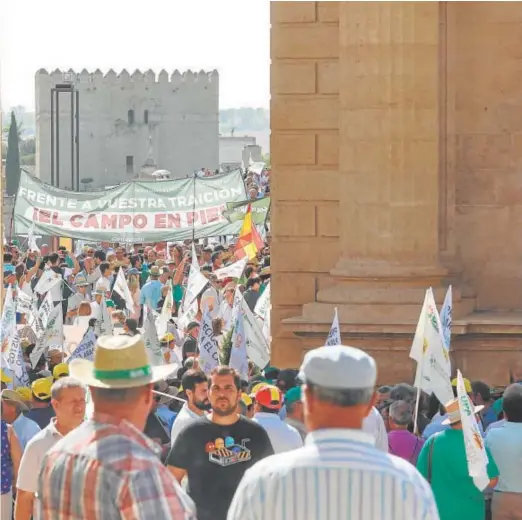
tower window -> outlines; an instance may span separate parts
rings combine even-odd
[[[149,120],[149,114],[148,110],[144,110],[144,123],[147,124],[148,124]]]
[[[126,173],[130,174],[134,173],[133,162],[133,156],[126,156]]]
[[[130,109],[132,110],[128,110],[128,124],[130,125],[134,124],[134,110]]]

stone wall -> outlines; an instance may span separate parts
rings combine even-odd
[[[181,73],[176,70],[170,77],[165,70],[156,77],[153,71],[128,73],[125,69],[118,75],[112,70],[104,74],[98,70],[91,74],[84,70],[78,74],[70,72],[75,86],[80,93],[80,178],[93,178],[92,188],[117,184],[136,177],[149,154],[159,169],[166,169],[176,177],[182,177],[202,167],[219,168],[219,100],[219,77],[217,72]],[[51,100],[51,88],[58,83],[63,83],[62,72],[57,70],[51,73],[41,69],[36,75],[37,174],[43,180],[50,183],[51,151],[50,126]],[[71,187],[70,160],[70,94],[60,94],[60,187]],[[127,171],[127,156],[134,158],[132,171]],[[134,110],[134,122],[129,124],[128,111]]]
[[[339,229],[338,212],[339,191],[338,164],[339,104],[338,81],[338,22],[338,2],[271,2],[271,161],[274,172],[272,176],[272,258],[272,311],[274,363],[278,366],[296,365],[301,357],[300,342],[293,334],[283,331],[281,320],[300,314],[301,305],[315,300],[317,290],[330,283],[329,271],[333,268],[339,255]]]

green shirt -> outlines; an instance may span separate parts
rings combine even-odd
[[[417,468],[424,477],[428,479],[428,463],[430,446],[434,442],[432,454],[431,485],[440,515],[440,520],[485,520],[485,502],[483,493],[477,488],[469,475],[463,435],[462,430],[450,429],[434,435],[423,446],[417,461]],[[486,449],[489,462],[487,469],[488,475],[490,479],[497,477],[499,472],[490,452]]]

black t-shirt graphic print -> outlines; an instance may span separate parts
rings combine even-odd
[[[244,417],[240,417],[236,423],[226,426],[214,424],[205,416],[190,424],[179,434],[167,459],[167,464],[187,470],[188,482],[188,492],[196,504],[198,520],[226,520],[227,512],[238,485],[245,471],[262,459],[274,453],[273,449],[267,434],[263,427]]]

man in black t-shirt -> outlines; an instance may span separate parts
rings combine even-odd
[[[170,471],[180,483],[184,477],[188,476],[188,492],[196,504],[198,520],[226,520],[227,512],[237,487],[246,470],[262,459],[274,453],[273,449],[267,434],[263,427],[236,413],[236,408],[241,396],[241,383],[239,374],[234,369],[227,366],[221,366],[214,369],[211,374],[209,397],[213,411],[207,416],[197,419],[186,426],[179,434],[167,458],[167,464]]]

